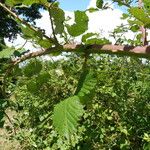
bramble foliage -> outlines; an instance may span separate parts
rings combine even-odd
[[[15,133],[11,136],[11,140],[17,139],[20,143],[21,148],[27,150],[41,149],[44,150],[68,150],[75,149],[80,150],[119,149],[124,150],[137,149],[150,150],[150,82],[150,64],[149,60],[130,57],[119,57],[112,55],[102,55],[91,54],[85,51],[84,47],[90,48],[90,44],[111,44],[110,41],[98,33],[87,32],[89,19],[87,13],[91,13],[103,9],[109,8],[109,5],[103,0],[96,0],[96,8],[90,8],[85,11],[74,11],[74,24],[67,22],[71,19],[65,16],[65,11],[60,8],[58,1],[36,0],[6,0],[4,5],[0,2],[1,5],[5,11],[8,11],[21,30],[21,35],[25,40],[33,43],[34,47],[40,48],[40,52],[31,53],[23,48],[24,44],[21,48],[9,47],[5,46],[2,40],[1,44],[0,59],[0,93],[0,127],[3,127]],[[149,3],[147,0],[143,0],[143,8],[135,7],[136,1],[132,0],[120,1],[122,0],[112,0],[120,6],[125,6],[129,9],[123,14],[122,19],[126,19],[128,24],[117,27],[110,35],[116,40],[116,44],[131,44],[135,46],[142,44],[141,40],[142,36],[138,29],[142,26],[150,29],[150,18]],[[48,12],[51,25],[52,33],[50,37],[46,35],[44,30],[38,28],[27,19],[23,20],[14,14],[11,10],[22,7],[29,10],[35,6],[43,8]],[[81,35],[81,41],[84,45],[74,54],[66,54],[62,53],[63,45],[70,42]],[[63,58],[56,61],[49,60],[43,60],[43,58],[32,58],[36,56],[41,56],[41,51],[49,53],[53,56],[62,54]],[[130,30],[136,34],[135,39],[127,39],[122,35]],[[5,116],[11,121],[12,127],[5,127]],[[15,111],[15,115],[11,118],[6,114],[7,110]],[[32,59],[26,62],[27,56]]]
[[[88,60],[89,67],[91,68],[97,81],[96,87],[93,92],[94,95],[85,97],[84,102],[85,105],[83,117],[79,120],[78,115],[82,115],[83,107],[78,96],[84,97],[84,95],[80,94],[73,96],[75,90],[82,71],[82,59],[75,55],[73,56],[69,56],[68,60],[61,60],[54,62],[42,62],[43,69],[39,73],[34,75],[31,77],[26,77],[23,72],[29,65],[25,66],[22,71],[23,75],[19,80],[13,97],[11,101],[11,108],[17,111],[14,124],[18,134],[14,136],[21,144],[24,149],[72,149],[122,149],[148,149],[149,145],[149,118],[150,114],[149,99],[150,84],[149,69],[150,65],[148,60],[143,64],[140,59],[126,57],[120,58],[102,55],[101,57],[95,56]],[[80,91],[84,93],[88,94],[88,83],[85,82]],[[93,79],[90,84],[96,82]],[[77,126],[77,119],[79,126]]]

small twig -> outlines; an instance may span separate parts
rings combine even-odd
[[[59,43],[56,36],[55,32],[54,25],[52,18],[51,12],[51,8],[53,4],[53,2],[48,8],[49,15],[50,19],[51,25],[53,36],[57,44],[59,44]]]
[[[29,53],[26,54],[21,56],[21,57],[11,61],[10,65],[13,66],[14,66],[20,63],[21,62],[22,62],[28,59],[35,58],[35,57],[44,55],[54,52],[59,52],[57,51],[61,50],[61,48],[55,47],[51,48],[42,50],[44,49],[42,49],[38,51]]]
[[[23,45],[19,48],[17,49],[22,49],[27,43],[29,41],[26,40]]]
[[[129,8],[132,7],[130,5],[125,2],[124,2],[121,0],[122,1],[118,0],[114,0],[114,2],[117,2]]]

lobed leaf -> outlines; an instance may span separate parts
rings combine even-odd
[[[52,46],[53,45],[51,41],[47,39],[44,39],[41,31],[40,30],[36,31],[33,30],[26,26],[27,27],[21,26],[21,29],[23,33],[23,38],[27,39],[31,39],[35,41],[35,43],[36,43],[42,47],[44,48],[48,48]]]
[[[26,26],[24,27],[25,26],[21,26],[21,29],[23,33],[23,37],[26,39],[31,39],[32,38],[33,39],[42,38],[42,32],[40,31],[35,31]]]

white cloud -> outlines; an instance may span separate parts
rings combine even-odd
[[[106,38],[107,38],[113,42],[114,42],[114,39],[109,36],[110,32],[114,30],[114,28],[115,28],[123,23],[123,21],[119,18],[121,17],[123,12],[121,10],[117,9],[113,9],[113,5],[110,5],[111,8],[110,9],[100,10],[92,13],[88,13],[89,19],[89,30],[87,31],[92,32],[101,33],[99,34]],[[92,7],[96,8],[96,0],[91,0],[87,8],[92,8]],[[105,1],[105,3],[110,3],[110,1],[108,0],[109,1]]]
[[[95,0],[91,0],[88,6],[87,7],[87,8],[96,7],[96,1]]]
[[[88,4],[87,8],[93,8],[91,7],[96,8],[96,0],[90,0],[89,5]],[[110,7],[111,8],[115,7],[114,6],[114,5],[111,0],[105,0],[103,5],[106,5]]]
[[[41,19],[37,19],[36,22],[36,26],[42,28],[40,29],[44,29],[46,34],[46,35],[51,36],[52,32],[50,20],[48,11],[43,11],[41,12],[42,18]]]
[[[128,24],[127,20],[121,20],[120,17],[121,17],[123,12],[122,11],[121,9],[116,9],[113,4],[112,4],[110,0],[106,0],[105,3],[111,4],[111,5],[108,5],[113,9],[109,9],[96,12],[88,14],[89,18],[89,31],[93,32],[97,32],[102,33],[103,36],[109,39],[113,42],[115,41],[109,36],[109,34],[110,32],[114,30],[115,27],[120,25],[121,23],[126,24]],[[135,35],[136,34],[128,30],[128,32],[123,35],[128,39],[134,39]],[[91,0],[87,8],[96,7],[96,0]],[[150,30],[147,30],[148,34],[147,39],[150,40]]]
[[[119,10],[113,10],[109,9],[107,10],[102,10],[92,13],[88,13],[89,19],[89,31],[92,32],[99,32],[104,31],[102,32],[106,35],[105,33],[107,33],[111,31],[113,31],[114,28],[122,23],[121,19],[120,18],[122,14],[123,13]]]

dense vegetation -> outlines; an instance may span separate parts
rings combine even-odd
[[[82,59],[75,55],[74,55],[65,60],[60,60],[56,62],[41,62],[35,59],[33,60],[21,70],[18,70],[18,81],[13,94],[11,97],[11,109],[16,111],[17,113],[14,120],[14,127],[17,133],[17,134],[12,137],[20,141],[23,148],[28,149],[53,149],[98,149],[149,149],[149,130],[150,126],[149,122],[150,112],[150,75],[149,77],[150,69],[150,63],[148,60],[144,65],[140,59],[124,57],[120,58],[102,55],[99,59],[96,55],[88,60],[88,64],[91,70],[92,70],[97,81],[97,84],[91,99],[86,99],[85,113],[81,119],[80,124],[77,130],[77,133],[73,134],[69,142],[57,134],[53,127],[52,120],[53,108],[60,101],[73,95],[80,75],[82,72]],[[30,67],[34,64],[38,65],[37,70],[34,70],[34,75]],[[39,71],[39,65],[43,65]],[[11,87],[12,90],[13,85]]]
[[[123,19],[128,19],[129,25],[117,27],[111,34],[116,40],[116,45],[121,44],[131,44],[131,50],[119,53],[120,57],[112,53],[115,53],[114,47],[109,40],[96,33],[84,33],[88,28],[88,17],[85,11],[75,11],[75,23],[72,25],[67,24],[64,11],[60,9],[58,3],[45,0],[21,0],[17,1],[13,0],[6,0],[5,3],[0,3],[2,8],[13,17],[19,28],[21,36],[35,45],[40,46],[41,51],[29,52],[22,47],[17,49],[13,47],[8,47],[1,41],[2,49],[0,53],[0,111],[0,127],[6,130],[10,136],[8,141],[19,141],[19,149],[28,150],[85,150],[150,150],[150,60],[139,58],[138,57],[149,57],[149,53],[139,51],[135,58],[132,49],[140,45],[146,46],[146,50],[148,49],[147,40],[143,33],[139,33],[140,28],[145,29],[150,27],[150,20],[145,18],[150,15],[149,8],[150,3],[146,0],[143,1],[144,7],[135,7],[135,1],[125,1],[113,0],[120,6],[124,5],[129,9],[128,13],[123,14]],[[30,19],[25,21],[19,18],[19,16],[15,15],[16,11],[11,11],[9,7],[14,9],[21,7],[26,10],[27,5],[29,13],[33,6],[43,8],[49,12],[50,19],[52,27],[52,37],[48,37],[43,30],[35,28],[34,24],[30,24]],[[107,9],[107,5],[105,5],[103,0],[97,0],[96,4],[98,8],[91,8],[87,11],[91,13],[103,9]],[[136,36],[134,40],[129,40],[121,35],[129,30],[135,32]],[[111,47],[108,52],[104,49],[99,48],[104,53],[110,53],[112,54],[93,54],[102,52],[94,50],[95,43],[101,47],[104,45]],[[54,56],[64,56],[60,59],[56,60],[46,60],[39,56],[49,54],[49,57]],[[82,44],[78,47],[75,42],[70,44],[70,41],[82,34]],[[9,116],[8,112],[12,112],[14,114]],[[11,123],[5,123],[6,119]],[[127,54],[132,56],[122,56]],[[60,38],[64,41],[59,42]],[[64,52],[72,52],[70,53],[62,53]]]

